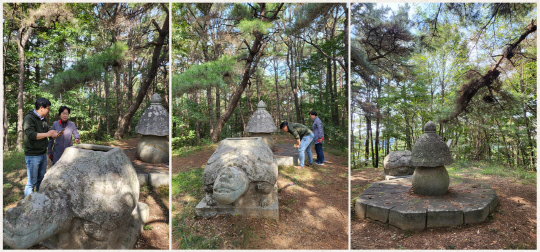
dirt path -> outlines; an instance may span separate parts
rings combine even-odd
[[[324,166],[313,165],[300,170],[290,167],[280,167],[278,180],[279,216],[279,222],[271,220],[226,216],[217,216],[209,219],[197,218],[187,219],[190,229],[194,234],[204,236],[206,240],[212,239],[216,240],[215,248],[222,249],[348,249],[348,188],[347,155],[335,156],[325,151],[326,162]],[[199,168],[204,165],[216,147],[192,154],[188,157],[178,158],[173,157],[173,171],[184,172]],[[173,197],[173,216],[184,214],[202,199],[193,199],[181,193],[177,198]],[[275,138],[276,142],[294,144],[293,138],[288,135],[280,135]],[[172,249],[178,249],[183,241],[173,236]],[[179,232],[180,228],[173,226],[173,234]]]
[[[499,204],[494,214],[490,215],[484,223],[447,228],[431,229],[419,232],[403,231],[391,226],[368,220],[358,219],[352,215],[351,226],[351,249],[536,249],[537,233],[537,209],[536,184],[523,184],[510,179],[493,176],[472,177],[465,174],[463,177],[477,180],[487,183],[496,191]],[[357,197],[372,183],[383,179],[382,169],[367,168],[362,171],[351,171],[351,197]]]

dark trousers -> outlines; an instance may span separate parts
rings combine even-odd
[[[324,155],[322,149],[322,143],[319,143],[314,145],[315,151],[317,155],[317,160],[316,158],[315,162],[320,163],[324,163],[325,161]]]

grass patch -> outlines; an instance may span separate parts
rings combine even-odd
[[[18,182],[19,176],[23,176],[23,170],[26,177],[26,164],[25,159],[24,152],[11,151],[9,152],[5,152],[3,156],[3,206],[4,208],[10,204],[18,201],[24,198],[24,190],[25,184]]]
[[[186,172],[181,172],[173,176],[172,181],[172,197],[181,201],[181,205],[183,205],[183,209],[180,211],[181,213],[174,216],[172,222],[172,231],[173,239],[179,243],[179,249],[218,249],[222,239],[216,236],[210,237],[201,235],[197,233],[198,228],[193,226],[193,221],[195,218],[195,206],[202,197],[203,189],[202,175],[204,170],[201,166]]]
[[[517,167],[509,167],[498,163],[478,162],[471,161],[465,160],[459,160],[454,163],[448,166],[447,169],[450,175],[459,178],[464,176],[461,175],[465,175],[474,177],[482,175],[496,176],[501,177],[508,178],[512,178],[523,183],[527,184],[532,183],[536,183],[536,172],[535,172]]]
[[[197,152],[209,149],[210,148],[217,148],[217,144],[205,144],[207,145],[189,146],[184,146],[176,149],[172,149],[172,154],[178,157],[185,157],[194,153]]]
[[[23,151],[19,152],[15,151],[10,152],[4,153],[3,158],[3,172],[4,174],[18,170],[22,169],[26,169],[25,157]]]
[[[347,148],[343,149],[333,148],[327,148],[327,150],[322,149],[324,150],[323,151],[333,155],[336,156],[347,156],[348,154]]]

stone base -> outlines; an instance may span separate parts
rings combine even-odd
[[[356,200],[355,207],[356,217],[363,219],[369,219],[395,226],[403,230],[422,230],[428,228],[456,226],[458,225],[478,223],[482,222],[488,217],[489,213],[494,211],[497,204],[497,197],[494,190],[487,184],[470,181],[453,184],[445,195],[438,196],[428,196],[418,195],[412,192],[412,188],[411,181],[407,179],[396,179],[396,180],[377,182],[370,187]]]
[[[250,137],[261,137],[265,143],[269,146],[272,151],[274,150],[274,141],[271,133],[250,133]]]
[[[277,165],[280,166],[292,166],[299,165],[299,157],[298,150],[291,144],[275,144],[275,149],[274,156],[276,160]]]
[[[234,203],[230,205],[226,205],[218,204],[214,206],[207,206],[205,199],[201,200],[199,204],[195,208],[196,215],[201,217],[208,218],[213,217],[217,215],[241,215],[246,217],[257,218],[264,218],[273,219],[279,221],[279,211],[277,193],[277,184],[272,193],[272,197],[274,198],[273,202],[269,205],[265,207],[256,206],[250,207],[238,207],[233,205]]]
[[[385,175],[385,180],[390,180],[403,179],[407,179],[412,180],[412,175],[396,176],[389,175]]]
[[[143,135],[140,140],[137,147],[137,157],[142,161],[150,163],[169,163],[169,151],[168,136],[161,136]]]

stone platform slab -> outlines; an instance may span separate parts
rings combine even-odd
[[[276,159],[276,162],[278,166],[292,166],[299,165],[299,159],[298,150],[291,144],[274,144],[274,155]]]
[[[410,179],[398,178],[374,183],[356,200],[355,211],[358,218],[369,219],[395,226],[403,230],[421,230],[429,228],[456,226],[483,222],[490,213],[494,211],[497,204],[497,198],[495,192],[488,184],[471,181],[463,181],[459,183],[452,184],[446,194],[439,196],[430,196],[418,195],[413,193]]]
[[[248,217],[257,218],[264,218],[273,219],[279,221],[279,210],[277,193],[277,185],[272,193],[274,198],[273,203],[265,207],[236,207],[233,205],[223,205],[218,203],[216,206],[211,206],[207,205],[204,199],[199,202],[195,209],[196,215],[201,217],[208,218],[218,215],[240,215]]]

